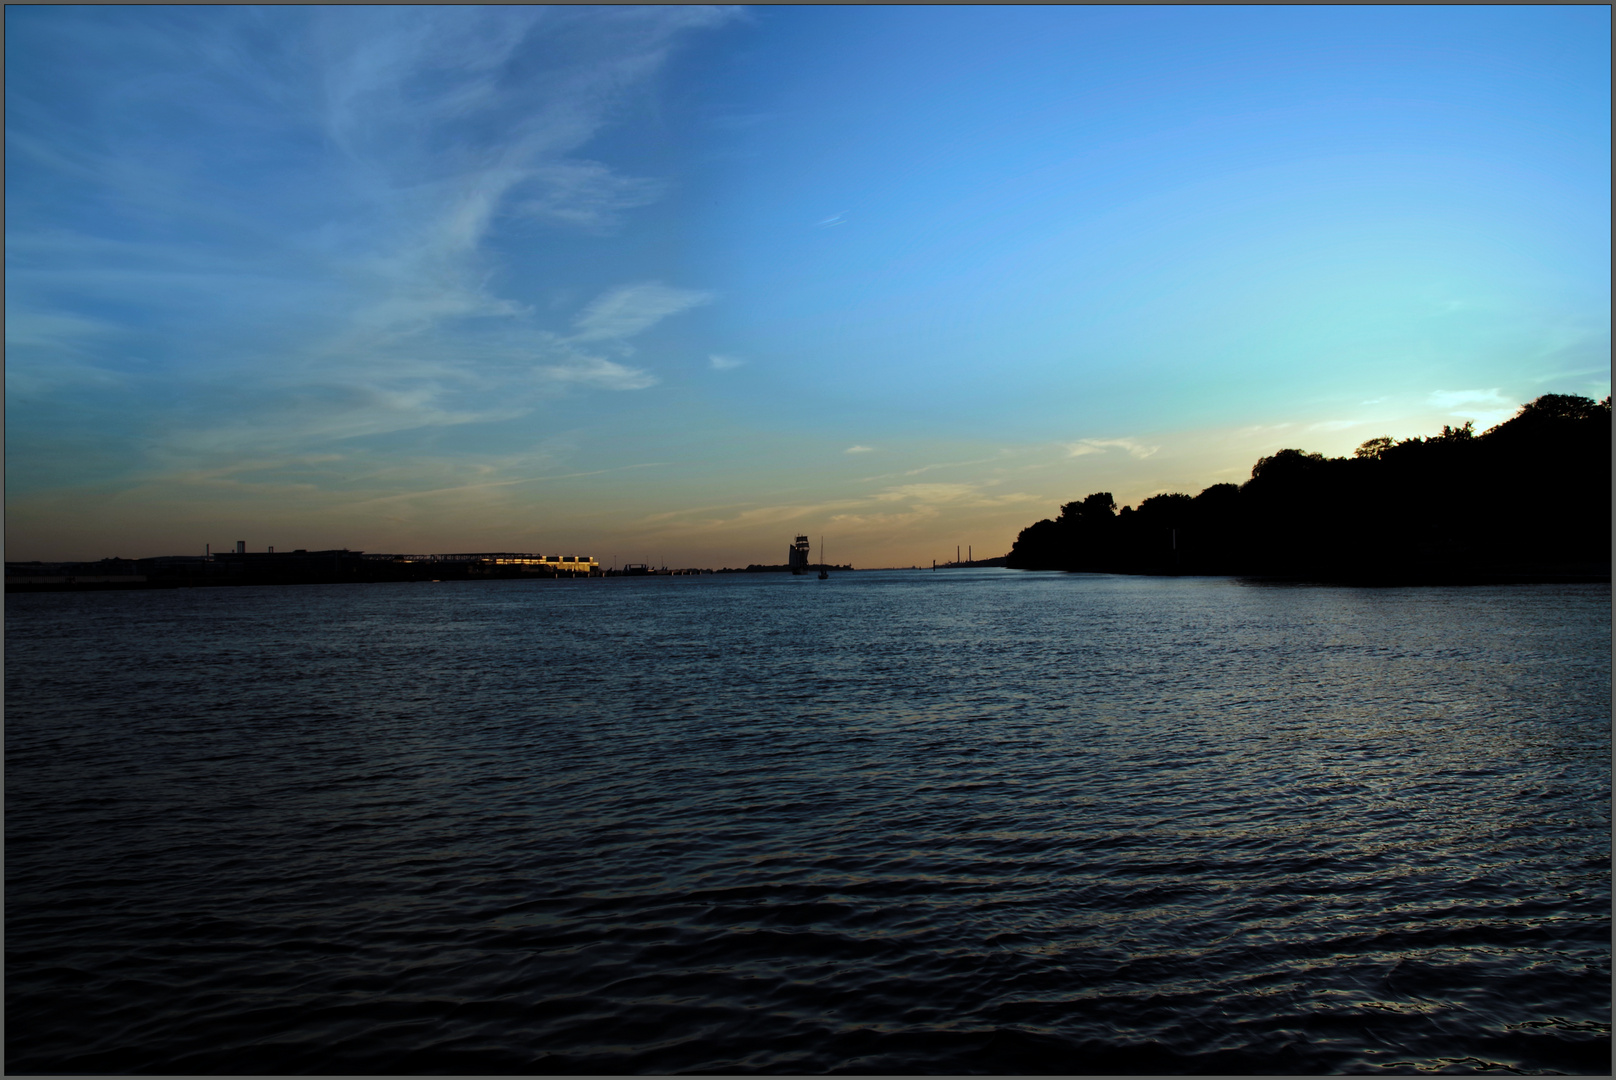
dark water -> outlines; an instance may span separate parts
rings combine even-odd
[[[1610,590],[1605,586],[1377,590],[986,571],[671,579],[261,588],[6,598],[6,1064],[8,1071],[315,1072],[1221,1072],[1610,1071]]]

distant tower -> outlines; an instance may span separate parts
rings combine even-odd
[[[799,573],[807,568],[809,564],[810,542],[806,535],[799,535],[792,546],[788,550],[788,565],[793,573]]]

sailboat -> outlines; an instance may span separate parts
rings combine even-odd
[[[821,537],[821,564],[818,575],[818,580],[826,580],[829,576],[825,564],[825,558],[823,550],[823,540]]]

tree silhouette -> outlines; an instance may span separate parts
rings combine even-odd
[[[1610,551],[1610,399],[1599,402],[1571,395],[1545,395],[1523,406],[1511,419],[1478,436],[1472,423],[1445,426],[1439,435],[1398,440],[1383,435],[1366,441],[1348,458],[1329,458],[1299,449],[1284,449],[1258,460],[1245,484],[1215,484],[1193,497],[1178,493],[1155,494],[1118,513],[1111,492],[1098,492],[1062,506],[1059,516],[1022,529],[1005,565],[1021,568],[1134,572],[1263,574],[1377,581],[1516,579],[1570,574],[1608,578]],[[1530,500],[1500,498],[1505,493],[1530,493]]]
[[[1365,441],[1354,452],[1354,458],[1375,460],[1380,458],[1392,447],[1396,444],[1396,440],[1389,436],[1380,436]]]

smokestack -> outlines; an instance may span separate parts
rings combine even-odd
[[[245,553],[246,549],[244,540],[238,540],[236,543],[236,553],[241,554]]]

